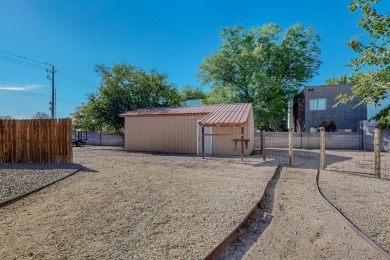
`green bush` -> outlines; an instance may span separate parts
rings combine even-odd
[[[335,132],[337,128],[335,122],[333,121],[323,121],[318,125],[318,129],[320,127],[324,127],[326,132]]]

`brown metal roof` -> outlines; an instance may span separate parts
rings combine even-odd
[[[134,117],[141,116],[139,117],[149,116],[188,115],[205,114],[205,117],[201,119],[200,124],[204,126],[224,126],[241,125],[246,123],[248,119],[252,107],[252,103],[243,103],[241,104],[225,104],[213,105],[197,106],[175,107],[165,107],[151,108],[139,109],[125,113],[120,115],[122,117]]]

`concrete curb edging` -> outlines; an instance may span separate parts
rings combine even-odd
[[[390,254],[388,253],[381,247],[375,242],[371,239],[365,234],[357,227],[342,213],[325,197],[321,190],[319,186],[319,181],[320,171],[321,170],[317,169],[316,183],[318,192],[319,192],[321,198],[325,203],[327,205],[331,208],[331,210],[338,214],[341,219],[345,222],[346,222],[349,227],[353,230],[364,240],[372,246],[377,250],[385,257],[390,260]]]
[[[281,171],[282,166],[280,164],[275,170],[274,174],[272,176],[268,181],[262,195],[259,200],[259,201],[255,203],[255,204],[250,211],[245,217],[231,233],[227,236],[217,245],[214,248],[204,259],[205,260],[210,260],[215,259],[215,255],[216,257],[222,251],[224,247],[232,241],[239,235],[239,231],[254,213],[257,207],[262,204],[262,203],[265,198],[266,192],[274,179],[278,172]]]
[[[4,207],[14,203],[28,196],[41,190],[54,184],[71,176],[82,170],[84,168],[82,165],[81,167],[77,169],[73,172],[66,176],[62,177],[36,189],[33,190],[18,196],[6,201],[0,203],[0,209]]]

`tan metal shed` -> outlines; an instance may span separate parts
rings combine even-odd
[[[254,120],[252,103],[244,103],[242,104],[228,104],[197,106],[179,107],[166,107],[139,109],[119,115],[125,118],[125,149],[131,151],[163,152],[174,153],[205,154],[221,156],[232,155],[250,155],[254,148]]]

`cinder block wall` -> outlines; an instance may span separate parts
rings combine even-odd
[[[367,121],[362,121],[360,122],[362,131],[363,133],[363,149],[368,150],[373,150],[374,144],[374,129],[375,129],[377,125],[375,121],[371,120],[365,120]],[[388,152],[390,151],[390,130],[382,130],[381,133],[381,151]]]
[[[361,131],[357,132],[348,132],[344,133],[340,132],[326,132],[326,141],[325,145],[327,149],[356,150],[363,149],[372,151],[374,146],[374,130],[376,127],[376,123],[371,121],[361,121]],[[320,149],[320,133],[300,132],[294,132],[294,149]],[[288,132],[266,132],[266,148],[288,148]],[[381,130],[381,151],[386,152],[390,152],[390,130]],[[261,132],[255,132],[255,149],[261,149]]]
[[[362,148],[362,134],[357,132],[349,133],[330,132],[326,132],[326,141],[325,145],[327,149],[333,149],[354,150]],[[296,149],[320,149],[320,133],[300,132],[295,132],[293,140],[295,150]],[[288,137],[288,132],[266,132],[266,136],[265,140],[267,148],[289,148]],[[260,149],[261,147],[261,140],[260,133],[256,131],[255,138],[255,148]]]

